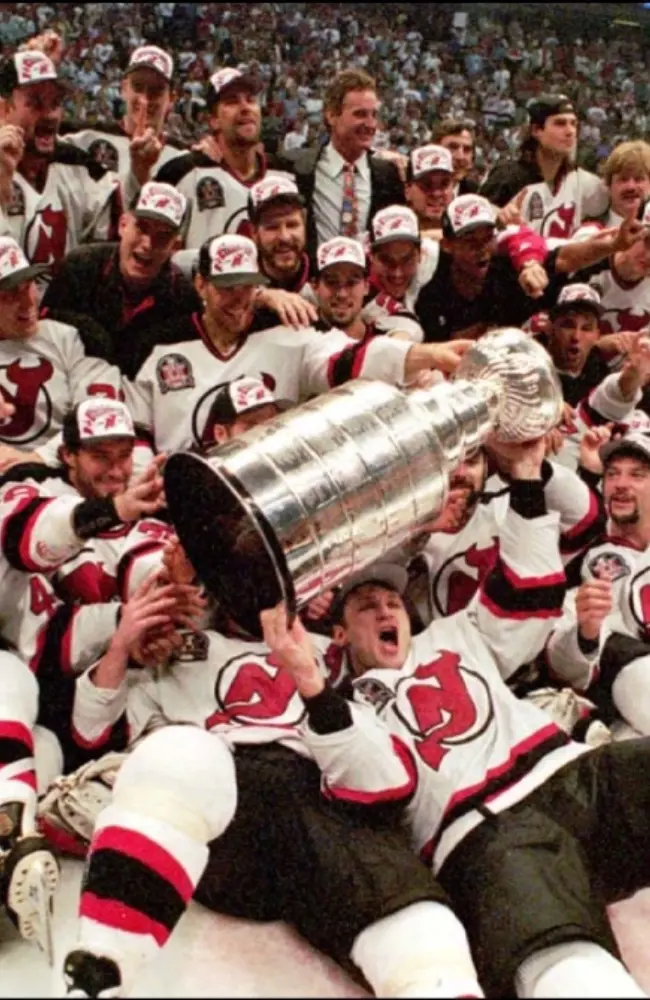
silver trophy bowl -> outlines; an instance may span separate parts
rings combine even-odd
[[[452,382],[406,392],[386,383],[357,380],[304,404],[220,447],[209,459],[183,452],[170,457],[165,469],[165,489],[171,517],[179,537],[204,586],[217,599],[223,611],[252,636],[260,636],[259,612],[285,601],[291,613],[416,536],[444,508],[452,472],[494,433],[505,443],[537,439],[559,423],[563,404],[561,387],[548,352],[521,331],[508,329],[488,334],[469,350]]]

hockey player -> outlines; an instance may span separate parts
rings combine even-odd
[[[437,240],[442,238],[442,215],[455,196],[454,171],[452,153],[444,147],[432,144],[412,150],[408,157],[407,170],[406,199],[409,205],[417,215],[422,235]]]
[[[356,377],[376,378],[397,383],[408,383],[422,371],[438,368],[446,373],[454,370],[468,344],[414,345],[386,337],[359,344],[335,329],[325,335],[312,328],[300,331],[280,326],[254,333],[256,289],[268,281],[259,270],[256,246],[247,237],[225,236],[207,241],[201,251],[195,287],[204,304],[204,313],[184,323],[175,322],[155,330],[157,346],[147,353],[134,381],[124,383],[127,402],[135,421],[151,433],[158,451],[170,452],[200,444],[196,429],[202,402],[216,384],[246,376],[260,378],[282,398],[297,401],[319,394]]]
[[[609,199],[607,189],[599,177],[575,166],[578,120],[574,105],[567,96],[559,94],[543,94],[529,103],[530,133],[522,146],[521,157],[517,163],[505,162],[495,167],[481,188],[481,195],[505,210],[500,217],[507,226],[515,222],[529,225],[548,239],[570,239],[585,219],[597,216],[606,211]]]
[[[174,101],[173,85],[174,61],[169,53],[154,45],[142,45],[132,52],[122,80],[121,94],[125,107],[124,117],[120,122],[106,121],[94,123],[91,127],[81,123],[64,122],[61,132],[65,140],[88,153],[92,160],[106,169],[117,173],[127,190],[133,191],[133,183],[128,180],[131,173],[140,187],[149,181],[153,173],[170,161],[183,155],[187,148],[184,144],[165,133],[165,123]]]
[[[16,241],[3,236],[0,240],[0,393],[14,407],[13,415],[0,424],[0,442],[20,451],[28,452],[46,443],[60,431],[65,413],[72,406],[86,398],[100,396],[118,398],[121,391],[121,377],[118,369],[102,359],[107,355],[102,332],[88,319],[83,340],[76,328],[49,320],[39,320],[37,280],[46,269],[46,265],[29,263]]]
[[[326,777],[329,794],[347,801],[375,803],[400,789],[414,846],[447,889],[467,929],[480,980],[488,996],[553,997],[579,996],[640,997],[645,995],[621,963],[606,913],[605,904],[631,895],[650,881],[646,857],[650,801],[647,741],[589,749],[568,739],[537,707],[516,698],[503,681],[514,658],[532,657],[542,648],[563,605],[564,579],[558,545],[558,519],[546,512],[542,483],[543,441],[522,446],[513,470],[509,513],[501,526],[500,557],[470,612],[435,623],[413,640],[399,585],[379,568],[374,581],[345,588],[334,638],[345,652],[359,701],[377,712],[376,737],[348,754],[351,729],[360,724],[345,703],[339,700],[340,717],[315,735],[308,724],[305,736]],[[277,663],[290,673],[300,691],[336,698],[319,675],[309,639],[297,624],[288,629],[284,607],[266,617],[265,639]],[[387,782],[385,768],[391,756],[396,770]]]
[[[148,626],[145,618],[140,629],[128,632],[123,621],[107,654],[78,684],[74,722],[82,738],[100,748],[106,731],[127,709],[134,747],[119,770],[110,805],[98,816],[81,897],[78,946],[65,959],[64,974],[69,996],[103,997],[128,995],[144,962],[156,958],[193,897],[208,907],[245,919],[288,921],[316,948],[361,973],[376,995],[387,997],[477,997],[482,995],[463,931],[435,882],[410,852],[389,799],[359,821],[359,806],[333,807],[321,794],[321,774],[313,762],[302,728],[309,718],[316,730],[329,725],[329,698],[300,698],[291,679],[276,669],[264,644],[209,631],[188,633],[179,657],[163,670],[141,675],[127,697],[126,671],[130,644]],[[340,660],[328,657],[329,640],[322,640],[318,666],[337,683]]]
[[[117,175],[108,172],[82,151],[58,140],[58,133],[62,115],[64,89],[54,64],[44,53],[36,51],[20,51],[3,61],[0,67],[0,233],[15,238],[32,264],[56,265],[71,250],[82,243],[95,239],[113,238],[122,208],[122,194]]]
[[[138,347],[140,335],[152,327],[168,321],[170,316],[191,315],[198,308],[199,300],[191,284],[170,261],[181,243],[181,232],[186,212],[186,202],[180,192],[168,185],[152,182],[144,185],[133,208],[122,215],[119,222],[119,243],[106,243],[81,247],[66,256],[49,286],[42,303],[42,315],[79,325],[83,337],[84,326],[78,315],[90,317],[102,326],[108,334],[107,355],[127,377],[133,377],[131,358]]]
[[[205,102],[210,114],[209,122],[219,149],[220,161],[217,165],[205,152],[193,152],[176,159],[157,172],[156,179],[177,186],[187,199],[190,207],[190,217],[185,239],[186,248],[193,249],[201,247],[208,239],[229,233],[250,234],[250,222],[248,218],[248,200],[251,186],[264,177],[267,169],[266,157],[260,151],[261,110],[259,100],[259,85],[255,78],[233,68],[218,70],[211,78]]]
[[[563,620],[554,631],[547,648],[546,659],[551,669],[571,682],[576,689],[586,691],[598,704],[615,731],[622,729],[615,721],[622,719],[639,735],[650,735],[650,716],[648,712],[647,660],[650,625],[647,554],[650,543],[650,436],[634,432],[612,437],[610,428],[602,428],[587,435],[582,448],[582,464],[589,472],[602,475],[602,491],[607,514],[606,529],[583,554],[576,581],[581,585],[568,595]]]

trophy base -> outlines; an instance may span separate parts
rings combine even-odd
[[[262,638],[260,613],[285,601],[291,619],[296,614],[296,595],[284,555],[264,515],[240,483],[224,470],[211,465],[201,457],[188,454],[177,454],[170,457],[165,467],[165,492],[173,526],[202,584],[234,622],[255,638]]]

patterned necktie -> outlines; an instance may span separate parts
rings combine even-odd
[[[343,195],[340,230],[340,235],[353,239],[357,238],[358,234],[358,207],[355,186],[355,165],[346,162],[343,173]]]

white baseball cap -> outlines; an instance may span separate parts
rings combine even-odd
[[[69,82],[60,78],[55,63],[44,53],[37,50],[22,50],[15,53],[3,62],[0,68],[0,96],[7,97],[17,88],[39,84],[52,81],[58,83],[61,88],[68,90],[72,87]]]
[[[577,308],[590,309],[600,317],[604,311],[600,295],[596,289],[585,283],[574,283],[564,287],[558,297],[557,302],[551,311],[551,316]]]
[[[121,439],[130,439],[135,440],[136,436],[133,420],[129,411],[124,403],[106,398],[97,397],[83,401],[65,417],[63,427],[63,443],[65,447],[74,449],[101,441]]]
[[[33,280],[39,276],[50,271],[50,266],[46,264],[30,264],[19,244],[13,239],[9,237],[0,237],[0,291],[8,291],[28,281]]]
[[[196,443],[201,447],[214,445],[213,429],[215,425],[231,425],[241,416],[269,406],[274,406],[280,413],[292,408],[296,405],[288,400],[278,400],[272,390],[260,379],[245,377],[215,387],[206,394],[197,406],[193,432]]]
[[[346,237],[337,237],[319,246],[317,257],[318,272],[321,273],[333,265],[345,263],[354,265],[360,268],[365,272],[367,268],[367,258],[363,245],[357,241]]]
[[[438,145],[430,144],[413,150],[410,155],[407,171],[409,180],[417,180],[429,173],[439,171],[450,174],[454,174],[453,159],[451,153],[447,148]]]
[[[370,227],[370,244],[373,249],[384,244],[398,240],[406,241],[421,244],[420,228],[418,218],[413,210],[404,206],[391,206],[375,214]]]
[[[250,192],[249,216],[252,220],[258,217],[264,207],[273,202],[284,202],[295,205],[301,208],[305,206],[305,202],[294,180],[287,174],[276,172],[268,172],[262,180],[253,185]]]
[[[216,104],[225,90],[236,86],[242,89],[247,89],[256,94],[260,92],[261,88],[260,82],[249,73],[242,69],[224,68],[214,73],[210,78],[207,96],[207,103],[210,108]]]
[[[386,563],[374,563],[365,569],[354,574],[345,581],[337,594],[331,610],[332,617],[336,619],[341,617],[345,603],[349,595],[361,587],[370,584],[383,586],[403,597],[408,587],[409,577],[407,570],[403,567],[396,564]]]
[[[166,223],[175,230],[179,230],[183,224],[187,209],[187,198],[174,187],[166,183],[154,182],[148,182],[143,187],[132,214],[139,218],[145,218]]]
[[[479,195],[469,194],[458,197],[452,201],[445,211],[443,218],[443,231],[446,237],[458,237],[486,225],[496,228],[497,220],[497,209],[485,198]]]
[[[257,247],[253,241],[243,236],[227,234],[208,240],[201,248],[199,255],[199,274],[218,287],[226,287],[262,285],[269,285],[269,279],[260,271]]]
[[[151,45],[137,47],[131,55],[128,66],[125,72],[125,76],[138,69],[144,68],[153,70],[162,76],[168,83],[172,82],[174,71],[174,61],[171,55],[159,47]]]
[[[650,436],[638,431],[634,431],[607,443],[601,448],[599,454],[604,465],[618,454],[626,454],[637,455],[650,465]]]

